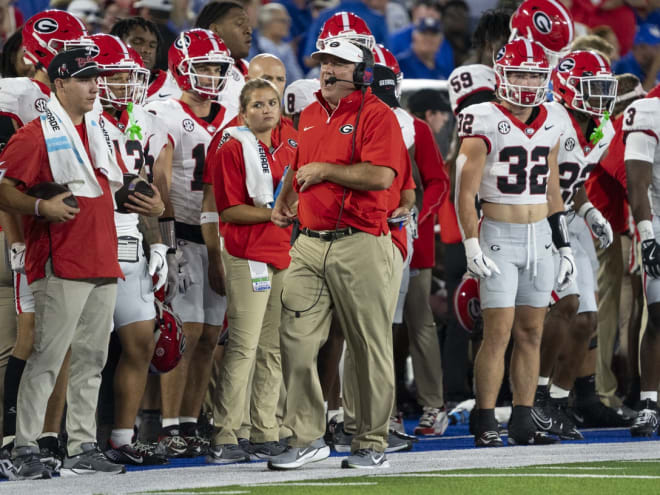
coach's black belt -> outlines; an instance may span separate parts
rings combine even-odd
[[[330,241],[338,239],[358,233],[363,231],[354,227],[346,227],[348,228],[334,230],[316,231],[306,228],[301,229],[301,233],[309,237],[321,239],[319,240],[324,241]]]

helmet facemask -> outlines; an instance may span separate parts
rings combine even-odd
[[[616,98],[618,82],[614,77],[608,76],[584,76],[582,77],[569,77],[568,84],[575,90],[575,95],[571,106],[577,110],[599,117],[603,116],[605,112],[612,113]]]
[[[196,92],[199,96],[209,99],[215,99],[222,91],[225,87],[229,71],[233,62],[224,60],[224,57],[221,58],[210,55],[209,56],[195,57],[184,60],[179,67],[181,74],[188,77],[190,84],[192,90]],[[201,70],[203,66],[209,66],[216,65],[220,67],[219,75],[206,74],[207,71]]]
[[[516,67],[496,66],[496,72],[499,81],[498,88],[498,96],[502,99],[514,105],[525,107],[534,107],[539,105],[546,101],[546,98],[550,76],[550,69],[546,68]],[[519,81],[523,78],[525,83],[520,85]]]
[[[138,105],[142,105],[146,98],[148,83],[149,71],[144,68],[136,66],[129,67],[115,66],[103,68],[104,72],[98,79],[99,94],[99,98],[104,106],[111,106],[117,110],[124,110],[131,102]]]

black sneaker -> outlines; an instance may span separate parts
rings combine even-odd
[[[210,449],[210,441],[196,434],[191,436],[184,436],[183,438],[187,445],[187,452],[181,457],[196,457],[204,455],[207,455]]]
[[[561,419],[558,412],[553,406],[549,393],[548,386],[538,385],[536,390],[534,404],[530,412],[533,422],[537,430],[543,432],[561,437],[563,433],[563,427]]]
[[[550,408],[552,411],[554,418],[558,424],[560,433],[558,435],[561,440],[584,440],[583,436],[576,426],[572,419],[569,409],[568,402],[568,398],[556,399],[550,398]]]
[[[489,430],[481,433],[475,436],[475,447],[502,447],[504,444],[500,436],[499,430]]]
[[[495,417],[493,409],[486,410],[484,409],[473,409],[470,418],[471,429],[474,433],[476,447],[503,447],[503,442],[500,436],[499,425]]]
[[[39,456],[36,452],[32,452],[28,449],[26,454],[16,456],[14,460],[14,464],[16,471],[16,476],[18,479],[25,480],[48,479],[52,478],[52,472],[41,460]]]
[[[508,426],[508,444],[513,445],[544,445],[558,443],[558,439],[550,435],[545,431],[539,430],[534,419],[534,410],[538,408],[523,406],[514,406]]]
[[[162,430],[158,440],[158,444],[155,450],[156,454],[170,458],[184,457],[188,452],[188,445],[186,441],[179,433],[178,428],[170,428]]]
[[[249,455],[252,460],[268,460],[283,453],[287,447],[286,443],[282,443],[277,441],[268,441],[270,442],[256,443],[249,442],[251,443],[244,449]]]
[[[598,428],[630,427],[634,422],[638,414],[626,407],[616,408],[609,407],[602,403],[597,396],[589,401],[576,401],[574,407],[567,410],[573,420],[578,427],[587,428],[587,427]]]
[[[83,443],[82,448],[82,452],[78,455],[65,457],[60,472],[62,476],[86,475],[99,473],[108,474],[121,474],[127,472],[124,465],[115,463],[108,459],[95,443]]]
[[[343,453],[347,453],[351,451],[351,444],[353,435],[345,432],[344,427],[344,422],[338,422],[333,429],[333,434],[331,440],[330,447],[336,452]]]
[[[38,439],[37,441],[40,451],[40,458],[43,464],[45,464],[53,473],[57,473],[61,467],[64,456],[64,452],[62,450],[57,437],[48,436]]]
[[[637,407],[638,411],[637,416],[630,430],[632,437],[651,436],[658,430],[658,418],[657,403],[648,399],[639,402]]]
[[[139,441],[132,444],[127,444],[122,446],[116,447],[110,441],[109,444],[111,448],[105,452],[106,457],[112,462],[118,464],[127,464],[140,466],[149,465],[161,465],[169,463],[167,457],[154,453],[155,446],[152,447]]]

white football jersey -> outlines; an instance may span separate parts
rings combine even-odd
[[[493,102],[487,102],[469,106],[458,115],[458,130],[460,138],[475,137],[483,139],[487,147],[487,156],[479,191],[480,199],[487,202],[507,204],[541,204],[547,202],[546,193],[549,170],[548,155],[560,138],[563,128],[562,124],[553,121],[547,108],[543,105],[539,107],[539,113],[530,125],[521,122],[500,104]]]
[[[160,71],[157,77],[151,83],[148,88],[146,102],[147,103],[154,101],[160,101],[172,98],[180,99],[182,92],[175,80],[169,72],[170,71]]]
[[[563,200],[567,210],[572,207],[575,194],[584,184],[592,171],[602,158],[614,136],[614,128],[609,119],[603,127],[603,137],[594,145],[589,140],[589,136],[583,136],[578,123],[564,106],[559,101],[545,104],[551,114],[551,120],[558,123],[563,122],[563,133],[561,137],[558,152],[559,181]],[[601,122],[596,119],[597,124]]]
[[[234,64],[229,72],[225,86],[216,100],[231,113],[238,114],[239,110],[239,100],[241,91],[246,82],[243,72]],[[244,70],[247,71],[248,63],[243,60],[238,61],[244,66]]]
[[[414,145],[415,141],[415,135],[414,120],[412,116],[406,111],[399,107],[393,109],[395,114],[400,125],[405,145],[408,150]]]
[[[207,148],[214,133],[225,126],[236,114],[221,106],[212,123],[208,123],[197,117],[187,105],[179,100],[171,99],[149,103],[145,108],[160,118],[167,134],[173,145],[172,174],[172,183],[169,195],[171,203],[174,208],[176,221],[192,225],[199,225],[203,193],[203,172]]]
[[[473,64],[459,67],[453,70],[448,79],[449,83],[448,90],[452,110],[456,115],[458,107],[464,99],[477,92],[488,90],[494,92],[496,87],[495,72],[492,68],[481,64]]]
[[[16,120],[20,126],[25,125],[39,116],[44,112],[51,93],[50,89],[44,84],[35,80],[24,77],[8,78],[0,80],[0,114],[9,116]]]
[[[652,209],[654,216],[660,216],[660,146],[659,142],[660,136],[660,98],[657,97],[653,98],[642,98],[630,104],[624,112],[623,121],[623,128],[624,133],[637,132],[642,132],[655,137],[656,147],[655,147],[652,171],[652,179],[650,190]]]

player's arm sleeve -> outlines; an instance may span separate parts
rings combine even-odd
[[[640,161],[650,163],[654,162],[655,151],[659,143],[653,135],[643,132],[636,131],[634,132],[630,132],[626,137],[626,142],[624,158],[625,162],[632,161]]]

